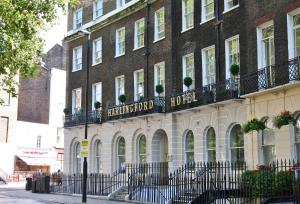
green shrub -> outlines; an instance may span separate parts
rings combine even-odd
[[[159,85],[156,85],[156,91],[159,95],[164,92],[164,88],[161,84],[157,84]]]
[[[68,108],[64,108],[63,111],[65,115],[68,115],[70,112]]]
[[[97,110],[101,107],[101,103],[98,101],[97,100],[94,104],[94,108]]]
[[[236,64],[232,64],[230,68],[230,71],[233,76],[237,76],[239,74],[240,70],[240,66]]]
[[[125,95],[123,94],[118,97],[118,98],[121,103],[125,103],[126,99],[127,99]]]
[[[189,88],[191,85],[192,85],[193,81],[191,77],[185,77],[184,80],[184,85]]]

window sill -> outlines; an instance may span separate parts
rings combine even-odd
[[[225,14],[239,7],[239,4],[225,11],[223,11],[223,14]]]
[[[72,72],[77,72],[83,70],[81,69],[76,70],[72,69]]]
[[[205,20],[200,23],[200,25],[202,25],[206,23],[215,19],[215,17],[212,17],[212,18]]]
[[[102,61],[98,63],[93,63],[92,66],[96,66],[97,65],[102,64]]]
[[[193,29],[195,27],[193,26],[191,27],[181,31],[181,33],[184,33],[188,31]]]
[[[165,39],[165,37],[158,39],[156,39],[152,42],[155,43],[161,41]]]
[[[136,51],[141,49],[145,47],[143,46],[135,48],[134,47],[133,51]]]
[[[117,55],[113,58],[117,58],[120,57],[125,56],[125,52],[124,54]]]

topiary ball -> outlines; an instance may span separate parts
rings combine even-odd
[[[185,77],[184,80],[184,84],[186,87],[190,87],[192,85],[193,81],[191,77]]]
[[[126,96],[123,94],[118,97],[118,98],[121,103],[125,103],[126,99]]]
[[[101,103],[98,101],[97,100],[94,104],[94,108],[97,109],[99,109],[101,107]]]
[[[164,92],[164,87],[163,86],[159,84],[160,85],[156,85],[156,91],[159,95],[160,94]]]
[[[240,66],[236,64],[233,64],[232,66],[231,64],[230,71],[233,76],[237,76],[239,74],[240,70]]]

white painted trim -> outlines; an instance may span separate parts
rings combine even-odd
[[[124,75],[120,75],[120,76],[115,77],[115,103],[116,105],[120,105],[120,103],[118,99],[119,96],[118,93],[119,95],[118,90],[118,79],[123,78],[124,78],[124,85],[123,90],[124,88],[124,93],[122,94],[125,94],[125,76]]]
[[[102,94],[103,96],[102,91],[102,82],[96,82],[98,83],[93,83],[92,86],[92,110],[95,110],[94,105],[94,103],[97,101],[94,101],[94,86],[95,88],[98,84],[100,87],[100,101],[98,102],[102,103]]]
[[[156,91],[156,87],[158,84],[158,74],[157,70],[159,66],[163,66],[164,68],[164,72],[165,70],[165,61],[161,61],[163,62],[160,62],[154,65],[154,96],[158,96],[158,93]],[[164,89],[163,96],[165,95],[165,90],[166,92],[165,87],[165,83],[163,85]],[[165,75],[167,74],[164,74],[164,78],[166,78]],[[163,80],[165,81],[165,79]]]
[[[116,30],[115,41],[115,58],[125,55],[126,51],[126,30],[125,26],[123,27],[122,27]],[[119,48],[120,50],[119,43],[120,39],[119,38],[119,31],[122,31],[120,30],[124,30],[124,53],[119,53]]]
[[[144,69],[141,69],[134,71],[134,101],[138,101],[139,99],[137,97],[137,73],[143,73],[144,75]],[[143,94],[144,92],[144,86],[143,88]]]
[[[233,40],[238,39],[239,41],[239,54],[240,52],[240,45],[239,34],[236,35],[225,40],[225,53],[226,69],[226,79],[229,79],[231,76],[230,70],[229,59],[229,42]]]
[[[83,46],[81,45],[79,46],[78,46],[74,48],[73,49],[72,64],[72,72],[74,72],[82,70],[83,62],[83,53],[82,55],[83,50]],[[75,64],[76,57],[75,59],[76,55],[75,57],[75,50],[78,50],[76,49],[81,49],[81,62],[82,60],[81,65],[82,63],[81,68],[82,69],[74,69],[76,65]]]
[[[95,20],[103,15],[104,6],[103,8],[104,5],[103,0],[96,0],[95,2],[94,0],[93,7],[93,20]],[[96,16],[96,5],[99,1],[102,5],[102,12],[100,16]]]
[[[142,18],[140,19],[136,21],[135,20],[134,29],[134,49],[132,50],[137,50],[145,46],[143,45],[138,47],[137,42],[138,44],[138,40],[137,36],[138,38],[137,33],[138,35],[137,31],[138,29],[137,24],[144,21],[144,36],[145,34],[145,26],[146,26],[145,22],[145,18]],[[144,37],[145,39],[145,36]]]
[[[256,29],[257,33],[257,65],[257,69],[260,69],[266,66],[266,64],[264,62],[265,54],[262,48],[262,30],[271,26],[274,26],[274,22],[275,21],[271,20],[267,22],[258,26]],[[273,39],[274,37],[274,31],[273,33]],[[275,50],[275,47],[274,48]]]
[[[237,4],[237,5],[232,7],[228,9],[226,4],[226,0],[224,0],[224,9],[223,14],[225,14],[239,7],[239,4]]]
[[[193,56],[193,78],[192,76],[193,82],[191,86],[191,89],[194,89],[195,85],[195,64],[194,53],[189,53],[191,54],[184,55],[182,58],[182,79],[183,91],[187,91],[188,90],[186,86],[185,86],[183,82],[186,76],[186,58],[191,57],[189,56]]]
[[[192,17],[193,21],[193,25],[189,28],[188,29],[186,24],[185,26],[185,21],[184,17],[185,13],[185,6],[186,6],[184,2],[186,0],[182,0],[182,5],[181,3],[182,7],[181,6],[182,10],[182,29],[181,33],[185,32],[194,28],[194,14],[195,16],[194,12],[195,8],[194,10],[194,0],[191,0],[193,5],[193,19]]]
[[[166,8],[162,7],[160,8],[154,12],[154,43],[159,41],[165,38],[165,34],[163,37],[159,38],[158,37],[158,22],[157,13],[162,12],[163,12],[164,16],[164,33],[165,31],[165,9]],[[146,23],[145,26],[147,26]]]
[[[75,112],[75,104],[76,106],[75,102],[76,96],[75,97],[76,90],[80,90],[81,97],[80,95],[81,99],[80,101],[81,101],[80,107],[82,107],[82,88],[80,87],[78,88],[72,89],[72,108],[71,113],[74,114]]]
[[[141,0],[133,0],[127,3],[122,7],[114,10],[98,18],[93,21],[91,21],[83,25],[82,25],[81,29],[85,30],[97,24],[102,22],[115,15],[132,6],[140,1]],[[80,29],[74,29],[67,32],[67,36],[66,37],[76,34],[79,30]]]
[[[101,64],[102,62],[103,52],[102,47],[103,49],[102,43],[103,45],[102,37],[100,37],[98,38],[93,40],[92,47],[93,45],[92,52],[93,50],[92,59],[92,66],[94,66],[98,64]],[[95,56],[96,52],[95,45],[96,41],[99,41],[100,39],[101,54],[101,61],[97,63],[95,61]]]
[[[200,25],[201,25],[215,18],[215,0],[214,3],[214,16],[208,19],[206,19],[205,3],[205,0],[201,0],[201,21]]]
[[[84,9],[81,8],[77,9],[77,10],[73,12],[73,30],[75,30],[76,28],[76,30],[80,29],[83,25],[82,26],[83,22],[83,10]],[[76,14],[77,12],[81,12],[81,26],[77,28],[76,25]]]
[[[215,19],[215,17],[213,17],[211,18],[201,22],[200,25],[202,25]]]
[[[287,27],[288,45],[288,53],[289,59],[292,59],[296,57],[295,48],[294,29],[293,31],[294,24],[293,20],[294,16],[300,14],[300,8],[298,8],[292,11],[287,14]]]
[[[211,45],[211,46],[204,48],[203,47],[201,54],[202,52],[202,85],[204,86],[208,85],[208,83],[206,79],[206,74],[207,76],[206,69],[206,56],[205,54],[207,53],[205,53],[207,50],[214,49],[215,52],[215,45]],[[216,69],[216,65],[215,64],[215,69]],[[216,55],[215,58],[216,60]],[[216,70],[215,71],[216,74]]]

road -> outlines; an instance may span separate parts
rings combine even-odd
[[[30,192],[32,191],[25,191],[24,188],[18,187],[9,187],[1,186],[0,189],[0,204],[40,204],[44,203],[49,204],[81,204],[81,197],[79,196],[60,195],[52,194],[34,194]],[[127,204],[127,202],[118,202],[105,200],[101,200],[98,198],[88,198],[87,204]]]

